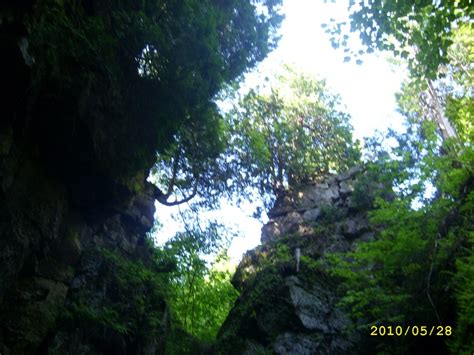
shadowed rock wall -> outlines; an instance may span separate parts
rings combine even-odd
[[[19,4],[0,4],[0,45],[2,56],[1,77],[0,116],[0,351],[1,355],[45,353],[66,354],[114,353],[154,354],[162,352],[167,324],[166,304],[154,285],[148,285],[145,279],[127,288],[124,284],[123,264],[147,270],[155,268],[152,252],[145,235],[153,225],[154,203],[145,178],[149,173],[144,166],[151,166],[155,153],[154,146],[144,139],[142,146],[136,145],[133,151],[143,154],[141,163],[128,170],[122,168],[131,162],[121,160],[121,150],[129,150],[127,135],[106,124],[112,122],[90,115],[104,115],[100,108],[81,101],[89,87],[77,87],[77,96],[47,79],[36,81],[35,58],[31,56],[26,17],[33,15],[35,1],[26,1]],[[138,297],[148,300],[141,310],[130,309],[140,303]],[[154,318],[155,324],[147,324],[145,314]]]
[[[166,321],[156,329],[148,328],[150,340],[141,342],[131,329],[129,334],[121,334],[106,323],[116,318],[98,319],[108,315],[103,310],[123,308],[116,316],[117,322],[125,317],[131,317],[133,310],[127,310],[127,303],[119,305],[123,297],[131,297],[131,290],[121,286],[119,265],[106,256],[111,253],[116,257],[150,267],[154,266],[152,251],[145,235],[152,225],[154,210],[154,201],[145,190],[130,200],[127,206],[117,205],[115,209],[78,208],[72,204],[64,186],[47,175],[29,159],[23,159],[18,165],[18,176],[7,186],[3,185],[0,201],[0,260],[2,267],[0,277],[0,353],[5,354],[31,354],[42,349],[56,349],[60,354],[77,353],[145,353],[154,354],[163,344]],[[166,318],[166,305],[163,298],[151,293],[147,285],[130,285],[137,288],[133,291],[148,299],[147,311],[156,313],[157,318]],[[9,156],[4,156],[2,160],[8,162]],[[3,175],[2,183],[9,179]],[[127,301],[135,307],[131,298]],[[82,312],[76,308],[83,307]]]

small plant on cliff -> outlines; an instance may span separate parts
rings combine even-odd
[[[131,260],[117,251],[103,249],[97,257],[101,259],[100,271],[103,293],[98,298],[95,289],[91,290],[86,289],[81,291],[72,298],[73,302],[67,308],[67,318],[73,321],[72,327],[82,324],[92,337],[97,337],[104,334],[120,334],[127,343],[133,339],[140,339],[144,342],[154,339],[158,339],[163,342],[162,335],[167,326],[165,321],[167,312],[165,300],[167,295],[168,283],[167,273],[162,271],[161,263],[167,259],[162,255],[153,260],[147,265],[138,260]],[[155,249],[156,254],[160,252]]]

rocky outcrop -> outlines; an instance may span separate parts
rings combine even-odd
[[[241,294],[219,333],[219,340],[216,353],[247,354],[265,353],[288,354],[335,354],[350,353],[359,341],[359,334],[347,332],[352,324],[344,309],[338,306],[339,297],[337,283],[326,271],[321,257],[329,252],[343,252],[352,249],[355,241],[372,239],[373,235],[368,223],[367,211],[370,207],[370,196],[376,186],[368,186],[363,178],[365,173],[363,167],[355,167],[342,174],[324,177],[318,181],[291,189],[277,200],[269,214],[270,220],[262,229],[262,245],[247,253],[240,264],[232,281]]]
[[[68,196],[64,189],[57,188],[58,184],[50,184],[50,179],[27,161],[21,164],[19,175],[8,187],[2,190],[0,242],[0,255],[2,266],[0,294],[0,348],[1,354],[30,354],[42,349],[55,349],[59,354],[80,353],[146,353],[153,354],[163,347],[163,335],[166,330],[166,304],[155,288],[160,285],[132,284],[123,284],[123,278],[128,275],[121,270],[121,262],[145,269],[151,269],[155,266],[146,235],[151,226],[155,209],[153,199],[144,191],[131,201],[128,207],[98,211],[94,209],[80,209],[68,202]],[[159,320],[160,327],[148,327],[148,340],[141,339],[134,329],[139,321],[143,332],[147,327],[143,322],[146,312]],[[137,294],[149,300],[145,310],[141,311],[143,319],[132,319],[137,310],[129,309],[137,306],[133,297]],[[122,321],[128,328],[118,328]],[[128,298],[124,304],[122,297]]]
[[[274,208],[269,213],[270,221],[263,227],[261,241],[265,243],[272,239],[289,234],[301,236],[313,233],[313,227],[317,226],[321,220],[327,219],[330,209],[339,215],[344,216],[348,215],[348,211],[357,212],[358,207],[351,198],[355,182],[353,178],[355,174],[361,171],[361,167],[355,167],[344,174],[327,178],[320,181],[305,185],[299,187],[291,190],[277,201]],[[337,233],[347,236],[358,234],[365,227],[360,223],[364,223],[364,218],[359,218],[365,212],[360,210],[358,215],[352,213],[350,219],[341,220],[335,225]]]

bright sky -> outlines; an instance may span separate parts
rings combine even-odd
[[[283,11],[286,17],[281,28],[281,38],[278,48],[261,63],[255,72],[247,76],[246,84],[251,85],[258,82],[260,75],[269,74],[284,63],[289,64],[325,79],[332,92],[340,94],[347,112],[351,114],[355,137],[360,139],[373,134],[376,129],[384,130],[390,126],[400,129],[402,120],[395,110],[395,94],[399,89],[405,73],[393,67],[383,56],[367,55],[363,58],[363,65],[357,65],[352,61],[344,64],[343,60],[345,55],[342,50],[332,49],[328,35],[321,26],[331,18],[347,20],[347,1],[338,0],[336,4],[326,3],[322,0],[284,0]],[[224,204],[222,210],[206,214],[205,218],[213,218],[238,232],[240,236],[234,239],[229,250],[232,260],[238,262],[245,251],[258,245],[260,241],[260,229],[267,220],[264,218],[260,221],[250,217],[254,207],[247,205],[240,209]],[[173,220],[171,214],[178,209],[167,207],[157,204],[157,217],[163,227],[155,237],[160,245],[180,230],[180,224]],[[349,43],[354,47],[358,45],[357,37],[351,38]]]

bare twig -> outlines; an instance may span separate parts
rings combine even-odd
[[[440,237],[438,232],[437,238],[436,236],[435,241],[435,242],[433,254],[431,259],[430,268],[427,279],[427,297],[434,311],[436,317],[439,324],[442,324],[440,317],[437,311],[436,307],[430,294],[430,286],[431,278],[433,271],[435,256],[437,251],[438,245],[438,238]]]

